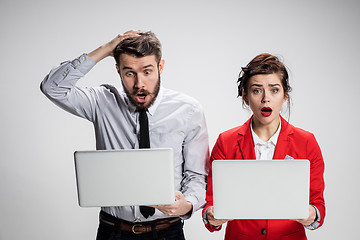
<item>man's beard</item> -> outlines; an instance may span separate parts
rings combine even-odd
[[[140,110],[149,108],[155,101],[158,95],[160,88],[160,76],[159,74],[158,80],[156,84],[153,92],[151,93],[146,90],[142,89],[134,89],[132,93],[129,92],[124,85],[122,81],[121,80],[123,87],[124,91],[132,104],[135,105],[137,110]],[[139,103],[133,98],[140,92],[144,94],[148,97],[152,97],[151,101],[147,103]]]

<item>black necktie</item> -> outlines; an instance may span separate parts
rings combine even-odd
[[[139,117],[140,129],[140,133],[139,148],[150,148],[149,132],[148,121],[146,110],[142,109],[143,110],[139,110]],[[140,211],[142,215],[146,218],[153,215],[155,212],[155,208],[151,207],[144,206],[140,206]]]
[[[149,132],[148,121],[146,110],[140,110],[139,113],[140,132],[140,135],[139,148],[150,148]]]

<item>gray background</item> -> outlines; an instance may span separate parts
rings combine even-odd
[[[257,53],[268,52],[281,56],[290,70],[293,102],[290,123],[314,133],[322,149],[326,165],[326,190],[327,218],[323,227],[313,232],[307,231],[309,239],[354,239],[358,234],[358,219],[360,207],[358,136],[359,132],[359,90],[358,69],[360,49],[359,44],[360,3],[356,1],[179,1],[68,1],[35,1],[1,0],[0,5],[0,27],[1,33],[0,56],[1,66],[0,77],[2,91],[0,105],[1,109],[0,128],[0,239],[95,239],[98,209],[78,207],[77,202],[73,158],[74,150],[95,149],[94,135],[91,123],[60,110],[42,95],[39,89],[40,82],[51,68],[63,61],[72,59],[85,52],[89,52],[128,29],[153,30],[162,42],[166,63],[163,77],[163,86],[187,93],[198,99],[203,105],[207,119],[211,149],[220,132],[243,123],[251,114],[242,108],[240,99],[236,99],[236,79],[241,66],[246,65]],[[105,82],[120,86],[113,59],[109,58],[97,65],[79,84],[90,86],[96,86]],[[224,231],[211,234],[202,225],[200,211],[184,224],[187,239],[223,239]]]

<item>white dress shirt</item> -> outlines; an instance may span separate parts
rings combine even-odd
[[[207,165],[209,153],[207,128],[202,108],[196,100],[184,94],[160,87],[160,91],[153,105],[148,109],[149,131],[151,148],[172,148],[174,153],[175,190],[181,191],[187,201],[191,202],[193,206],[193,212],[201,208],[205,203],[206,179],[208,171]],[[117,96],[104,87],[88,88],[82,88],[75,86],[77,81],[93,68],[96,63],[85,54],[72,61],[68,61],[51,70],[42,82],[41,89],[47,97],[60,107],[69,112],[92,122],[94,126],[96,139],[96,150],[113,149],[134,149],[139,148],[139,114],[134,106],[128,99],[125,93],[121,91]],[[149,221],[169,217],[157,210],[154,215],[146,219],[141,214],[138,206],[115,206],[101,208],[106,212],[114,216],[132,222]],[[131,177],[128,182],[131,184]]]
[[[256,160],[272,160],[274,155],[276,145],[279,135],[281,127],[281,121],[277,130],[273,136],[266,142],[260,139],[253,130],[252,123],[252,121],[250,125],[251,127],[251,131],[255,148]]]

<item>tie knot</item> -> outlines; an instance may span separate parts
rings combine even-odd
[[[146,114],[147,110],[148,109],[140,109],[136,111],[140,112],[139,113],[140,117],[147,117],[147,112]]]

